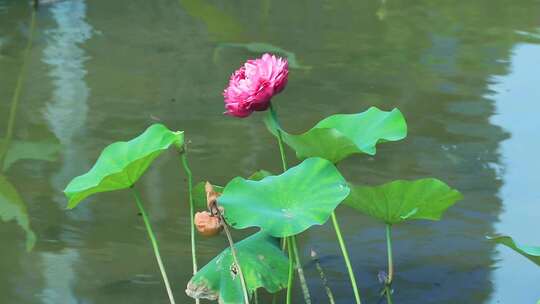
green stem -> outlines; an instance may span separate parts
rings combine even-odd
[[[287,304],[291,304],[292,288],[294,273],[294,266],[293,268],[294,263],[293,256],[293,252],[291,249],[292,245],[291,244],[291,237],[287,237],[286,240],[287,241],[289,250],[288,249],[289,257],[289,267],[288,280],[287,289],[286,302]]]
[[[229,226],[222,213],[219,207],[216,202],[214,207],[223,225],[224,230],[226,234],[227,239],[229,243],[230,250],[233,258],[233,261],[237,268],[238,274],[240,278],[243,294],[245,304],[249,304],[249,299],[247,286],[245,280],[241,266],[237,254],[233,239],[229,229]]]
[[[238,275],[240,278],[243,292],[244,300],[245,304],[249,304],[249,298],[247,288],[244,277],[242,269],[239,261],[232,237],[229,230],[228,225],[225,220],[218,208],[217,209],[220,217],[223,223],[224,230],[226,234],[229,244],[233,259],[238,271]]]
[[[332,212],[331,216],[333,224],[336,234],[346,265],[351,283],[353,290],[355,298],[357,304],[361,304],[360,295],[357,286],[356,280],[351,264],[348,252],[344,240],[342,236],[340,227],[336,217],[335,212]]]
[[[291,236],[292,244],[292,249],[294,254],[295,262],[295,266],[297,271],[299,275],[299,279],[302,291],[303,291],[304,299],[306,304],[311,304],[311,299],[309,291],[302,266],[300,260],[295,236]]]
[[[171,304],[175,304],[173,295],[167,276],[161,257],[157,240],[152,230],[148,216],[144,208],[139,194],[133,186],[132,188],[132,192],[134,196],[139,210],[143,218],[144,223],[150,239],[153,249],[160,271],[162,275],[169,299]]]
[[[388,304],[392,304],[392,287],[391,289],[389,285],[384,285],[384,293],[386,296],[386,303]]]
[[[391,235],[391,229],[392,229],[390,224],[386,224],[386,241],[387,245],[388,263],[388,283],[391,284],[393,280],[394,269],[393,264],[392,242]]]
[[[385,290],[387,301],[388,304],[392,304],[391,291],[391,286],[393,281],[394,271],[393,259],[391,234],[392,230],[391,224],[386,224],[386,242],[387,246],[388,266],[388,273],[387,282],[385,282]]]
[[[393,304],[391,294],[391,287],[389,285],[385,285],[384,292],[386,296],[387,304]]]
[[[286,244],[289,248],[289,254],[292,249],[293,253],[296,263],[296,270],[298,271],[299,279],[304,298],[305,304],[311,304],[311,300],[309,290],[302,267],[300,261],[297,251],[296,244],[294,235],[292,236],[292,240],[291,244]],[[286,156],[285,154],[283,140],[281,130],[277,129],[277,134],[278,144],[280,152],[282,163],[283,172],[285,172],[288,168]],[[271,102],[270,104],[270,113],[276,121],[278,120],[276,111]],[[285,246],[285,242],[282,242],[282,249],[284,250]],[[295,248],[290,248],[293,243]],[[290,294],[288,290],[288,295]]]
[[[10,110],[9,113],[6,133],[4,142],[0,148],[0,168],[3,169],[3,165],[11,140],[13,133],[15,122],[15,118],[19,102],[26,73],[27,68],[27,64],[29,60],[30,55],[30,51],[32,47],[34,32],[36,20],[36,13],[35,9],[32,9],[30,23],[30,27],[29,34],[26,46],[24,50],[23,57],[23,62],[17,80],[15,89],[12,97]]]
[[[185,150],[181,152],[181,159],[184,170],[187,176],[188,182],[188,194],[189,198],[190,218],[190,225],[191,245],[192,263],[193,271],[193,275],[197,274],[198,269],[196,251],[196,239],[194,219],[194,213],[193,190],[193,183],[192,172],[188,164],[187,158]],[[195,299],[195,303],[198,304],[200,303],[200,299]]]
[[[283,171],[285,172],[287,169],[287,162],[284,150],[284,148],[281,130],[277,129],[277,135],[279,148],[282,162]],[[270,106],[271,116],[272,114],[277,121],[277,113],[274,108],[272,104],[273,103],[270,103]]]

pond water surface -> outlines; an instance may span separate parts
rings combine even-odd
[[[449,210],[441,222],[420,221],[395,227],[395,303],[535,303],[540,297],[540,270],[522,257],[486,241],[484,236],[508,232],[520,242],[539,245],[540,191],[539,132],[540,4],[538,0],[415,1],[393,0],[343,1],[104,0],[69,0],[43,5],[35,16],[36,29],[30,28],[30,6],[26,1],[0,0],[0,136],[11,138],[0,178],[0,212],[17,203],[19,217],[30,221],[27,233],[14,221],[0,222],[0,303],[134,303],[167,303],[167,297],[140,217],[129,193],[119,192],[93,196],[73,211],[65,211],[66,200],[61,191],[70,179],[88,170],[103,147],[112,142],[132,138],[153,122],[163,122],[171,128],[186,131],[195,178],[223,184],[235,176],[262,169],[280,172],[280,159],[274,138],[264,128],[261,113],[242,120],[223,116],[222,91],[231,72],[244,60],[258,55],[241,45],[258,41],[277,47],[297,57],[286,91],[273,99],[286,129],[299,133],[329,114],[362,112],[372,105],[388,110],[398,106],[408,120],[409,136],[405,141],[381,145],[376,157],[354,156],[340,164],[341,172],[353,183],[379,184],[397,178],[438,177],[463,192],[465,199]],[[165,155],[147,172],[139,184],[161,244],[163,256],[178,303],[194,303],[183,293],[191,271],[185,180],[178,161],[173,153]],[[377,272],[385,268],[384,226],[341,207],[338,211],[365,303],[379,303]],[[308,255],[312,247],[319,253],[338,303],[352,303],[352,293],[331,225],[315,227],[298,237],[314,303],[327,303],[318,274]],[[207,262],[227,245],[223,238],[199,240],[200,264]],[[26,73],[18,104],[11,101],[24,61]],[[25,61],[24,48],[32,31],[34,43]],[[37,236],[32,252],[24,250],[33,233]],[[240,231],[234,235],[239,239],[252,231]],[[296,292],[294,303],[302,303],[300,292]]]

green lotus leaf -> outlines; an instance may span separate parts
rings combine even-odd
[[[260,227],[266,232],[275,237],[285,237],[300,233],[313,225],[325,223],[337,205],[346,198],[350,190],[344,179],[334,165],[327,160],[320,158],[308,158],[298,165],[277,176],[268,176],[259,181],[252,181],[239,177],[235,178],[227,184],[222,194],[218,199],[218,204],[225,209],[224,216],[228,223],[235,228],[240,229],[250,227]]]
[[[193,196],[194,204],[197,208],[202,209],[207,209],[207,203],[205,187],[205,181],[201,181],[194,186],[193,191]],[[264,170],[260,170],[255,172],[248,177],[249,180],[255,180],[255,181],[263,179],[264,177],[272,175],[272,173],[268,171]],[[223,193],[223,186],[213,185],[215,191],[219,193]]]
[[[489,237],[488,239],[497,243],[502,244],[510,248],[528,259],[540,267],[540,246],[532,246],[522,245],[516,244],[514,240],[510,236],[500,235],[499,236]]]
[[[30,141],[14,140],[9,143],[9,147],[4,160],[3,169],[4,172],[8,170],[12,165],[20,160],[30,160],[51,161],[55,161],[61,148],[60,144],[58,142],[50,141]],[[0,140],[0,146],[7,141],[4,140]]]
[[[68,208],[73,208],[86,198],[92,194],[128,188],[134,185],[134,184],[146,170],[153,161],[156,158],[165,150],[174,145],[181,148],[184,142],[184,135],[182,131],[174,132],[170,130],[162,124],[154,124],[143,133],[137,137],[127,142],[117,142],[112,144],[105,148],[97,160],[94,166],[85,174],[74,178],[68,185],[64,191],[69,200],[68,204]]]
[[[270,111],[264,120],[268,129],[276,136],[279,129],[284,141],[295,151],[298,158],[303,159],[310,157],[321,157],[336,163],[352,154],[363,153],[371,155],[376,155],[376,144],[380,142],[401,140],[407,136],[407,125],[402,113],[397,109],[387,112],[374,107],[370,107],[367,111],[355,114],[338,114],[327,117],[318,123],[310,130],[302,134],[296,135],[288,133],[281,128],[275,116]]]
[[[14,186],[13,186],[4,175],[0,175],[0,220],[7,222],[13,220],[22,228],[26,235],[26,248],[29,252],[33,247],[36,240],[35,234],[30,227],[30,223],[27,208],[24,202]]]
[[[238,258],[245,280],[247,288],[251,295],[259,287],[265,288],[269,293],[274,293],[284,288],[287,284],[288,272],[288,259],[280,249],[278,240],[263,232],[259,232],[235,244]],[[235,304],[243,302],[243,296],[241,282],[233,263],[233,259],[229,247],[196,273],[187,285],[186,293],[191,297],[201,299],[218,300],[222,304]]]
[[[389,224],[394,224],[409,220],[418,219],[439,220],[444,212],[448,208],[458,201],[462,199],[461,193],[456,190],[451,188],[443,182],[437,179],[431,178],[410,181],[406,180],[398,180],[378,186],[351,186],[351,193],[344,203],[349,206],[367,215],[385,222]]]

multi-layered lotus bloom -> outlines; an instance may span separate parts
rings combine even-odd
[[[254,111],[264,111],[269,107],[271,98],[282,91],[286,85],[288,80],[288,64],[287,60],[267,53],[260,58],[249,60],[241,67],[233,73],[230,78],[228,86],[223,92],[226,110],[226,114],[238,117],[247,117]]]

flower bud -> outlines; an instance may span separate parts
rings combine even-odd
[[[207,237],[214,236],[220,233],[223,228],[220,219],[216,216],[212,216],[207,210],[202,212],[197,212],[195,215],[194,220],[196,228],[200,234]]]

